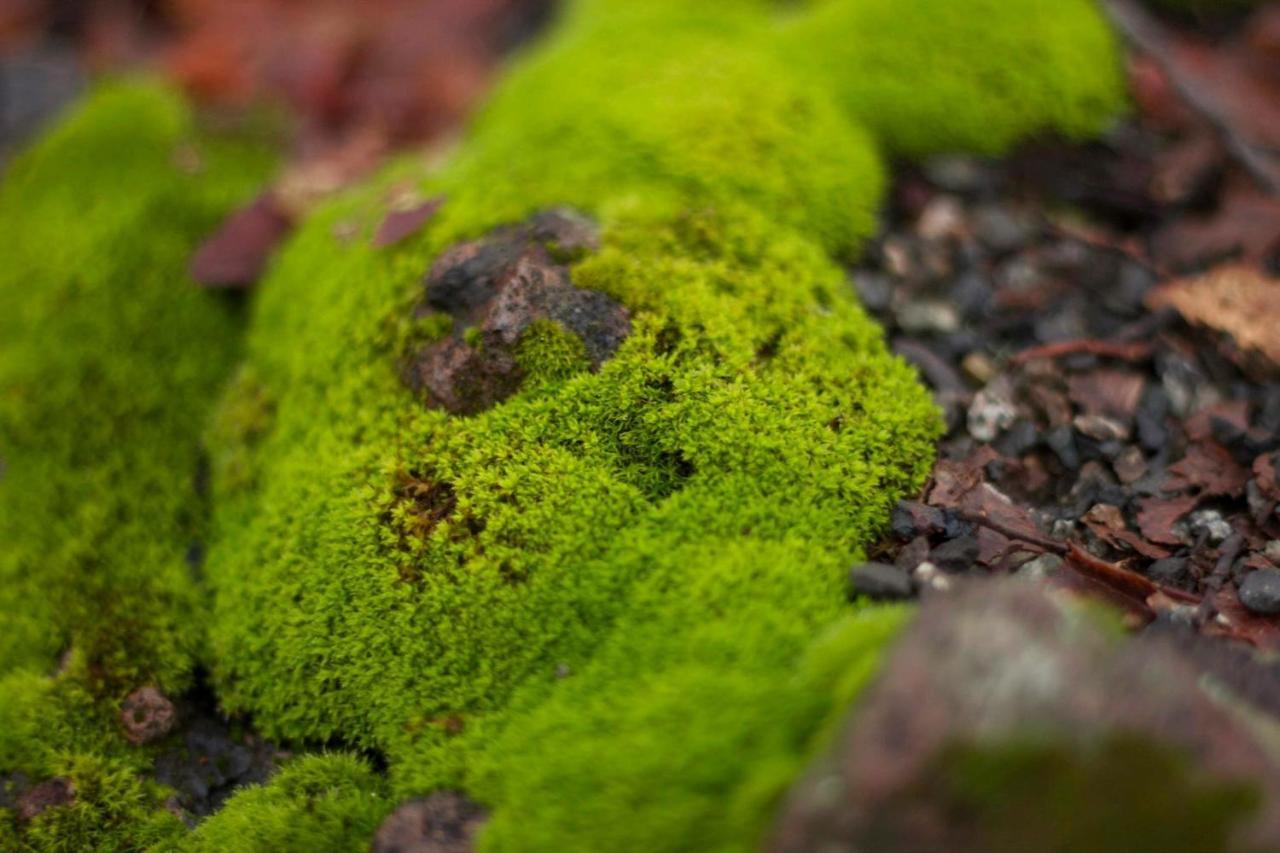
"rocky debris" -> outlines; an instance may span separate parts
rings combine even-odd
[[[1249,573],[1239,585],[1238,596],[1241,603],[1252,613],[1267,616],[1280,614],[1280,570],[1273,568],[1259,568]]]
[[[849,576],[851,594],[855,596],[865,596],[874,600],[897,600],[911,597],[913,591],[912,580],[906,572],[892,565],[871,562],[859,564],[851,568]]]
[[[215,812],[239,786],[266,782],[276,767],[290,754],[193,703],[183,707],[181,727],[155,756],[153,767],[155,781],[174,789],[171,806],[177,814],[190,824]]]
[[[476,414],[511,396],[519,389],[524,377],[516,352],[524,332],[536,321],[552,321],[581,340],[591,369],[598,369],[616,350],[631,331],[629,310],[605,294],[573,286],[567,264],[599,246],[595,225],[572,211],[559,209],[541,212],[524,224],[500,228],[484,238],[453,247],[440,255],[426,277],[424,299],[417,313],[442,312],[454,319],[451,337],[422,346],[409,356],[404,372],[406,383],[423,396],[427,405],[459,414]]]
[[[834,747],[794,786],[781,811],[767,849],[777,853],[832,849],[952,850],[1033,849],[1113,849],[1101,841],[1112,833],[1145,838],[1201,830],[1210,835],[1166,849],[1256,849],[1232,846],[1244,840],[1270,850],[1280,843],[1280,768],[1267,742],[1267,724],[1257,725],[1258,708],[1236,693],[1226,679],[1204,678],[1179,645],[1157,632],[1126,640],[1060,597],[1030,582],[1005,580],[965,583],[950,597],[929,599],[886,660],[880,678],[862,696]],[[963,807],[965,790],[947,787],[964,772],[965,760],[986,768],[968,794],[983,793],[971,806],[985,808],[976,815]],[[1201,795],[1222,807],[1222,823],[1200,824],[1191,805]],[[1262,793],[1262,809],[1251,815],[1247,783]],[[1083,778],[1105,786],[1105,801],[1094,798]],[[1053,794],[1065,792],[1081,799],[1054,807]],[[1010,828],[1019,847],[1005,847],[996,842]],[[1128,795],[1142,798],[1143,810],[1124,805]],[[1040,772],[1025,774],[1028,755]]]
[[[485,821],[486,813],[480,806],[458,793],[449,791],[440,791],[426,797],[407,801],[397,808],[379,827],[372,844],[372,853],[470,853],[473,848],[473,837]]]
[[[1225,635],[1267,648],[1280,648],[1280,620],[1250,611],[1236,591],[1252,572],[1280,566],[1280,505],[1280,365],[1272,357],[1274,276],[1259,264],[1278,255],[1241,250],[1230,233],[1176,234],[1205,210],[1240,208],[1239,194],[1265,194],[1235,162],[1194,110],[1175,111],[1176,89],[1102,140],[1082,146],[1039,144],[1002,161],[955,157],[900,170],[883,229],[852,279],[867,308],[887,327],[893,350],[918,366],[948,422],[933,479],[918,500],[901,503],[887,539],[868,556],[910,573],[920,595],[952,589],[948,575],[1013,574],[1023,566],[1057,587],[1101,597],[1127,609],[1135,626],[1169,613],[1188,619],[1205,633]],[[1270,234],[1251,245],[1280,245],[1280,216],[1253,211],[1250,227]],[[958,322],[921,322],[921,317],[946,315]]]
[[[154,742],[169,734],[177,722],[177,714],[174,704],[156,688],[151,686],[137,688],[127,696],[122,704],[120,718],[126,739],[135,746]]]
[[[30,821],[48,809],[72,804],[75,798],[75,787],[69,779],[62,777],[54,777],[29,788],[17,797],[14,810],[19,821]]]

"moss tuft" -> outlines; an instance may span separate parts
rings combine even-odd
[[[1125,104],[1125,83],[1116,39],[1094,0],[966,0],[957,3],[934,0],[813,0],[812,10],[795,18],[782,38],[791,63],[832,88],[841,106],[867,127],[890,153],[913,157],[954,150],[998,154],[1030,135],[1056,133],[1075,139],[1101,132]]]
[[[204,639],[197,584],[183,557],[204,532],[206,506],[197,491],[201,430],[238,348],[238,319],[230,304],[197,290],[184,273],[191,248],[266,174],[267,156],[253,146],[202,138],[178,97],[148,85],[104,87],[12,166],[0,187],[0,229],[6,236],[5,263],[0,268],[0,623],[0,772],[19,770],[37,781],[66,772],[81,790],[75,805],[33,822],[25,833],[36,849],[114,849],[150,835],[152,797],[131,778],[148,760],[117,735],[119,702],[132,688],[149,683],[170,691],[183,689]]]
[[[315,851],[365,851],[380,820],[390,811],[394,804],[388,800],[385,782],[363,759],[339,753],[304,756],[287,765],[267,785],[247,787],[234,794],[213,819],[206,821],[181,844],[180,849],[193,853],[254,850],[284,853],[307,853]]]

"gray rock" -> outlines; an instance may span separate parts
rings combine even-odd
[[[1254,570],[1246,576],[1239,586],[1239,597],[1242,604],[1252,612],[1261,615],[1271,615],[1280,614],[1280,570],[1268,568]]]
[[[897,600],[909,598],[913,592],[912,581],[906,572],[892,565],[872,562],[855,565],[850,571],[849,576],[851,592],[855,595],[860,595],[879,600]]]

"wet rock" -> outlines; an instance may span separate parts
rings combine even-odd
[[[153,742],[162,738],[172,730],[177,721],[177,714],[174,704],[156,688],[151,686],[145,686],[135,690],[126,697],[121,708],[120,719],[127,740],[135,746]]]
[[[913,590],[911,579],[906,572],[892,565],[873,562],[869,562],[854,566],[850,571],[849,577],[851,594],[855,596],[865,596],[874,600],[899,600],[911,597]]]
[[[901,541],[907,542],[918,536],[932,536],[943,532],[947,527],[947,516],[942,510],[917,501],[902,500],[897,504],[891,517],[890,528],[893,535]]]
[[[191,823],[216,811],[239,786],[266,782],[279,762],[288,756],[271,744],[251,734],[238,732],[224,720],[185,707],[180,742],[158,754],[152,765],[156,781],[175,790],[171,806],[178,808],[179,816]]]
[[[372,853],[470,853],[473,849],[473,838],[487,816],[482,808],[464,796],[455,792],[443,791],[402,803],[379,827],[372,844]]]
[[[1280,569],[1263,568],[1250,572],[1239,585],[1239,599],[1248,610],[1256,614],[1268,616],[1280,614]]]
[[[440,312],[449,314],[454,322],[453,336],[421,347],[408,358],[403,374],[408,385],[423,396],[427,405],[459,414],[475,414],[515,394],[525,377],[516,358],[516,349],[528,326],[539,320],[552,321],[581,339],[591,369],[596,369],[613,354],[631,331],[629,311],[609,296],[573,286],[566,264],[599,245],[594,223],[570,211],[554,210],[540,213],[525,224],[501,228],[482,239],[461,244],[443,252],[426,275],[424,300],[418,313]]]

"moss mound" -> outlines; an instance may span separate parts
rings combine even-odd
[[[155,93],[106,93],[49,138],[9,179],[0,215],[26,246],[0,288],[0,316],[18,317],[0,349],[5,474],[0,499],[24,503],[2,515],[5,618],[21,617],[0,657],[7,678],[0,766],[53,777],[59,755],[101,756],[109,772],[142,770],[148,758],[114,733],[119,699],[141,683],[182,690],[197,659],[210,666],[220,700],[269,735],[303,743],[335,740],[388,757],[388,781],[341,754],[299,761],[263,787],[245,790],[188,837],[144,785],[129,818],[104,823],[115,846],[180,844],[205,849],[357,849],[396,801],[442,789],[461,789],[491,810],[482,849],[751,849],[775,799],[870,672],[905,611],[848,607],[842,573],[926,473],[940,422],[924,390],[855,302],[840,265],[870,232],[884,179],[876,145],[911,155],[956,147],[996,150],[1041,129],[1080,134],[1099,127],[1120,101],[1110,42],[1089,3],[1054,4],[1054,25],[1030,22],[1041,4],[948,3],[1000,34],[983,43],[914,39],[887,4],[863,0],[782,9],[765,2],[694,4],[583,0],[567,12],[555,37],[516,64],[448,168],[426,175],[411,161],[314,212],[290,241],[256,295],[243,361],[211,418],[207,402],[236,354],[235,322],[226,305],[182,286],[181,266],[195,238],[262,173],[249,167],[185,177],[169,166],[168,151],[190,128],[178,105]],[[512,351],[521,381],[516,395],[469,417],[434,408],[403,381],[405,363],[426,344],[455,339],[481,353],[492,342],[456,316],[421,312],[423,275],[451,246],[565,205],[600,224],[599,248],[570,257],[572,285],[626,306],[630,335],[597,367],[581,339],[553,320],[531,324]],[[390,190],[407,184],[447,200],[424,234],[390,250],[369,247]],[[181,553],[200,534],[201,502],[191,485],[202,433],[210,449],[215,515],[205,581],[192,579]],[[1026,76],[1007,80],[988,66],[955,80],[952,72],[1000,51]],[[884,113],[892,92],[911,86],[920,110]],[[101,170],[103,144],[126,150],[120,168]],[[48,677],[61,650],[72,650],[61,675]],[[39,819],[9,826],[34,840]],[[75,346],[48,348],[50,329]],[[85,185],[102,201],[85,209]]]
[[[955,3],[932,0],[814,0],[812,12],[798,17],[782,35],[790,61],[830,87],[844,109],[871,130],[889,152],[910,157],[953,150],[998,154],[1031,135],[1054,132],[1069,138],[1091,136],[1102,130],[1123,104],[1122,72],[1115,38],[1092,0],[967,0]]]

